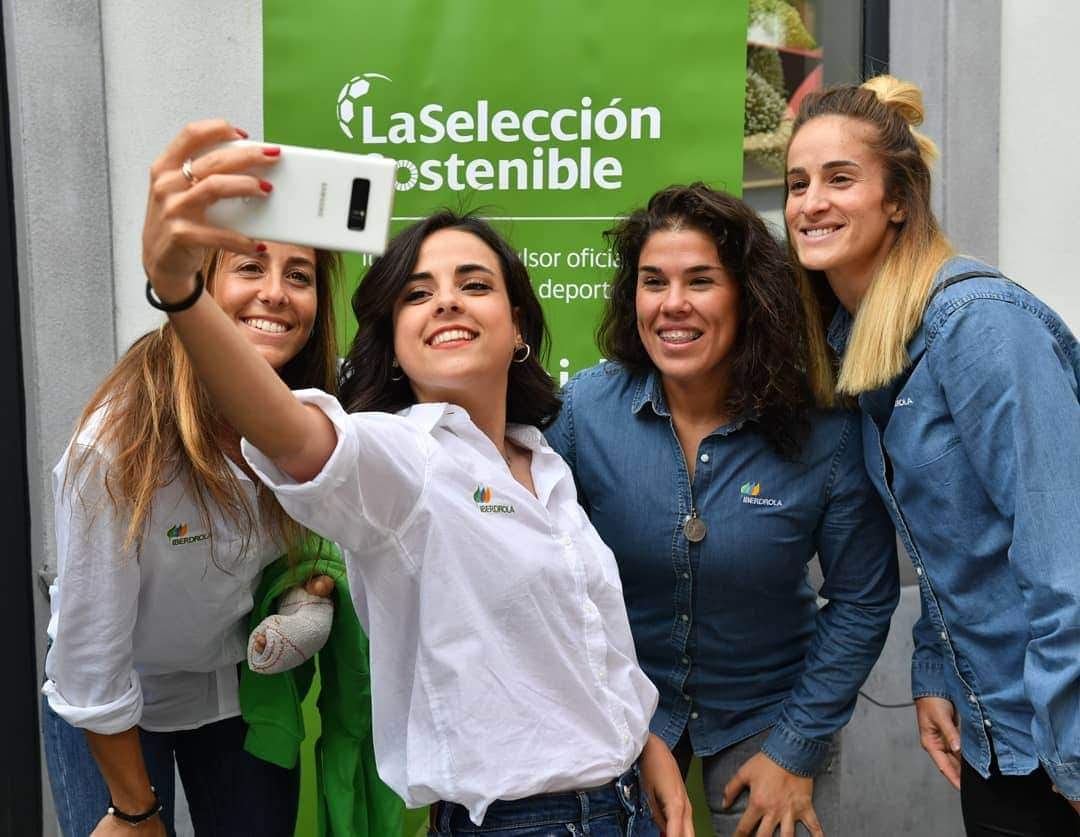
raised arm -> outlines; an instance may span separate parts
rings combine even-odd
[[[218,144],[246,136],[224,120],[210,120],[187,125],[151,167],[151,183],[143,236],[143,266],[155,294],[163,302],[170,305],[189,298],[196,288],[196,276],[208,248],[220,248],[241,253],[258,253],[266,246],[240,234],[207,224],[204,212],[216,200],[228,197],[272,200],[267,183],[249,171],[275,163],[281,151],[273,146],[216,147],[190,164],[191,179],[182,171],[185,162]],[[228,423],[293,479],[304,482],[319,472],[334,449],[337,433],[322,411],[300,404],[271,367],[247,341],[206,291],[189,308],[168,315],[199,377]]]

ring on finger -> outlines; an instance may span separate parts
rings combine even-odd
[[[180,170],[182,174],[190,186],[196,184],[199,180],[192,171],[192,159],[188,158],[183,163]]]

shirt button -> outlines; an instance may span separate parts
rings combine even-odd
[[[916,567],[915,570],[916,575],[921,576],[922,576],[924,570],[920,567]]]
[[[560,539],[560,544],[565,547],[571,546],[572,542],[571,538],[569,536],[565,536]]]
[[[940,631],[940,637],[943,641],[947,640],[947,636],[946,632],[942,631],[941,633]]]
[[[682,576],[683,576],[684,579],[690,579],[690,573],[688,572],[683,572]]]
[[[977,699],[975,695],[973,694],[969,694],[968,698],[970,703],[975,704],[977,703]]]
[[[699,714],[695,711],[690,714],[690,718],[694,720],[698,720]]]
[[[987,719],[983,721],[984,725],[987,729],[988,729],[992,727],[991,720]]]
[[[685,693],[684,692],[681,696],[684,701],[690,702],[690,699],[691,700],[689,695]]]
[[[689,664],[690,660],[688,656],[683,656],[681,659],[681,663],[685,665]]]
[[[703,463],[707,463],[711,460],[709,454],[705,453],[700,456],[700,461]]]
[[[680,619],[684,622],[688,622],[689,618],[688,614],[681,614]]]

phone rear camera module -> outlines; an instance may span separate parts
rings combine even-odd
[[[361,231],[365,229],[366,225],[368,205],[371,182],[365,178],[353,178],[350,204],[348,214],[347,225],[348,229]]]

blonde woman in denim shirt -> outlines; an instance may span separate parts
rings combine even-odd
[[[816,410],[806,377],[804,313],[783,250],[751,208],[729,195],[696,184],[663,189],[610,233],[620,263],[599,335],[602,349],[613,360],[578,374],[564,387],[564,408],[546,435],[574,470],[580,497],[598,531],[616,554],[640,663],[661,692],[651,729],[671,747],[685,772],[693,753],[703,756],[706,794],[716,834],[784,834],[828,832],[839,776],[831,740],[851,716],[857,692],[879,654],[898,595],[894,535],[863,469],[858,419],[852,412]],[[806,570],[816,552],[825,576],[820,610]]]
[[[912,680],[922,744],[948,781],[959,788],[968,835],[1080,835],[1080,425],[1080,347],[1062,320],[1039,300],[986,265],[954,255],[930,209],[930,164],[937,152],[932,143],[912,128],[923,120],[919,89],[887,76],[809,96],[802,105],[788,151],[786,218],[791,245],[802,265],[806,297],[824,303],[819,327],[828,326],[829,341],[841,359],[837,389],[860,400],[867,468],[911,556],[921,588],[924,615],[916,625]],[[832,364],[820,356],[814,366],[824,376]]]

